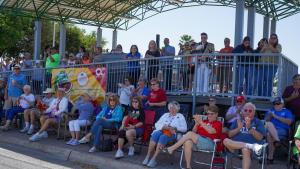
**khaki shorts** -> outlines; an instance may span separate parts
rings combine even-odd
[[[9,97],[7,98],[9,99],[5,100],[3,109],[7,110],[12,108],[13,106],[17,106],[16,102],[17,102],[18,97]]]

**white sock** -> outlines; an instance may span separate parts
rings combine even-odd
[[[29,128],[29,122],[25,122],[25,128]]]
[[[252,150],[254,149],[254,144],[252,144],[246,143],[245,147]]]
[[[32,123],[30,126],[30,129],[34,129],[34,125]]]

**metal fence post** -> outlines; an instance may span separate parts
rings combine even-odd
[[[279,62],[278,71],[278,75],[277,90],[277,96],[281,96],[282,94],[282,87],[283,87],[282,83],[284,83],[282,79],[283,77],[283,73],[282,69],[283,65],[283,55],[281,54],[279,54]]]
[[[192,90],[192,101],[193,99],[192,106],[192,113],[194,116],[196,109],[196,107],[197,103],[196,105],[197,90],[197,84],[198,86],[197,81],[197,76],[198,60],[198,56],[192,56],[197,58],[192,60],[195,60],[195,69],[194,78]]]
[[[233,97],[231,99],[231,105],[235,104],[234,103],[234,97],[237,93],[236,92],[237,85],[236,87],[236,80],[237,64],[237,55],[233,55],[233,66],[232,81],[232,89]]]

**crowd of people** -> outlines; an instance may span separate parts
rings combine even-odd
[[[155,122],[145,159],[140,163],[146,166],[155,168],[158,164],[157,157],[161,152],[173,154],[177,148],[183,147],[184,155],[186,162],[186,168],[191,168],[192,164],[191,160],[193,150],[214,150],[215,139],[221,139],[226,151],[233,152],[240,150],[243,156],[242,165],[244,169],[249,169],[251,165],[251,154],[261,155],[263,151],[263,144],[268,143],[267,161],[271,165],[274,161],[274,150],[280,146],[282,141],[293,135],[296,130],[292,127],[300,118],[300,95],[300,74],[293,76],[293,85],[286,87],[283,96],[274,98],[272,107],[265,113],[263,120],[256,117],[256,106],[247,100],[244,95],[240,95],[235,98],[235,104],[228,109],[223,121],[219,120],[219,109],[216,104],[216,98],[210,97],[208,106],[204,106],[202,110],[192,115],[193,122],[189,121],[180,111],[180,104],[176,101],[167,101],[166,89],[160,88],[160,81],[156,78],[158,70],[157,63],[153,59],[150,73],[151,78],[141,78],[135,79],[132,75],[141,70],[135,67],[136,62],[128,62],[130,70],[124,82],[118,83],[118,93],[109,93],[104,103],[96,106],[92,103],[93,99],[89,93],[84,93],[74,104],[67,98],[65,88],[58,88],[54,97],[52,88],[47,88],[43,93],[43,98],[31,92],[31,86],[27,84],[26,74],[19,72],[22,67],[27,67],[29,62],[25,60],[22,66],[17,63],[11,65],[13,73],[8,76],[6,84],[4,78],[0,78],[0,97],[1,101],[0,114],[2,131],[8,131],[12,128],[15,117],[20,113],[24,112],[24,125],[20,132],[30,135],[29,140],[33,142],[48,138],[48,129],[52,126],[60,123],[64,114],[79,114],[76,119],[68,121],[68,125],[71,137],[65,144],[74,146],[91,142],[91,148],[87,151],[91,153],[98,151],[105,129],[117,129],[118,133],[116,159],[124,157],[124,146],[128,142],[128,157],[135,154],[134,142],[136,138],[142,137],[145,132],[146,110],[155,111]],[[201,43],[184,44],[181,48],[179,54],[208,53],[214,52],[214,44],[207,42],[207,33],[201,33]],[[163,56],[175,56],[175,48],[169,45],[169,39],[165,38],[164,42],[165,46],[160,50],[154,41],[150,41],[149,48],[144,58],[153,58]],[[276,34],[272,34],[269,40],[263,39],[258,43],[257,53],[281,53],[281,48]],[[250,46],[250,37],[245,37],[242,44],[234,48],[230,46],[230,40],[226,37],[224,41],[225,47],[219,52],[228,53],[243,53],[254,52]],[[49,48],[50,53],[46,55],[46,68],[56,68],[61,62],[56,48]],[[201,63],[199,77],[199,90],[207,92],[206,79],[209,69],[206,63]],[[84,65],[89,63],[85,57],[85,51],[83,47],[76,56],[69,57],[67,63],[77,64],[80,59]],[[128,59],[142,58],[137,46],[133,45],[128,55]],[[82,137],[80,130],[85,126],[91,126],[91,130]],[[295,137],[297,147],[300,151],[299,133]],[[115,52],[120,52],[122,48],[119,44]],[[194,66],[191,61],[191,75],[195,72],[192,68]],[[68,110],[70,104],[74,105],[72,111]],[[190,123],[194,124],[192,128],[187,128]],[[191,81],[193,76],[188,77]],[[26,58],[31,58],[27,54]],[[101,110],[96,109],[101,106]],[[175,143],[170,146],[170,142]],[[200,59],[208,59],[204,57]]]
[[[266,56],[262,54],[276,54],[281,53],[282,49],[276,34],[271,34],[269,39],[263,38],[258,42],[256,50],[250,46],[252,40],[248,37],[244,38],[242,43],[234,48],[230,44],[230,38],[224,38],[224,48],[216,50],[214,44],[208,41],[208,37],[207,33],[201,33],[201,40],[199,43],[193,42],[187,42],[184,44],[179,44],[180,49],[177,54],[185,56],[181,64],[185,65],[184,70],[180,70],[182,82],[182,90],[187,91],[192,91],[192,86],[196,72],[197,78],[197,87],[195,90],[200,93],[212,92],[212,83],[217,83],[217,89],[213,89],[223,93],[227,93],[234,88],[232,87],[233,63],[233,57],[226,55],[222,56],[219,54],[242,53],[247,54],[237,58],[236,78],[235,83],[235,89],[234,93],[239,94],[263,96],[272,97],[272,91],[274,78],[278,68],[279,60],[276,55]],[[146,74],[142,74],[148,81],[155,77],[160,79],[160,76],[164,76],[164,86],[167,91],[171,91],[174,70],[176,65],[172,59],[159,59],[160,57],[176,55],[175,47],[171,45],[169,38],[165,38],[163,47],[159,48],[157,43],[153,39],[149,43],[148,48],[144,55],[139,50],[137,45],[132,45],[128,53],[124,52],[120,44],[109,53],[113,55],[121,54],[123,59],[128,60],[127,69],[127,74],[131,77],[134,84],[136,83],[143,72],[139,61],[129,61],[136,59],[148,58]],[[67,53],[63,58],[59,55],[57,47],[45,46],[41,60],[34,61],[30,53],[24,53],[22,57],[18,57],[13,59],[7,58],[1,64],[1,72],[10,71],[15,64],[20,65],[22,70],[37,68],[46,68],[46,76],[48,80],[51,78],[51,69],[63,66],[72,66],[82,64],[91,64],[98,61],[94,59],[105,55],[101,47],[93,47],[89,52],[82,46],[80,47],[77,54]],[[38,71],[26,78],[36,83],[40,83],[44,72]],[[202,54],[212,54],[219,53],[216,57]],[[197,70],[195,70],[195,63],[198,62]],[[197,53],[200,56],[196,57]],[[217,61],[218,65],[215,64]]]

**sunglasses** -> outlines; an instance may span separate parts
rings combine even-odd
[[[242,103],[244,101],[235,101],[238,103]]]
[[[157,85],[152,83],[151,82],[151,86]]]
[[[275,103],[272,105],[281,105],[281,103]]]
[[[252,113],[254,111],[251,109],[245,109],[242,111]]]
[[[210,99],[212,100],[207,100],[210,102],[214,102],[216,100]]]
[[[132,101],[132,103],[139,103],[139,102],[135,100],[136,101]]]

